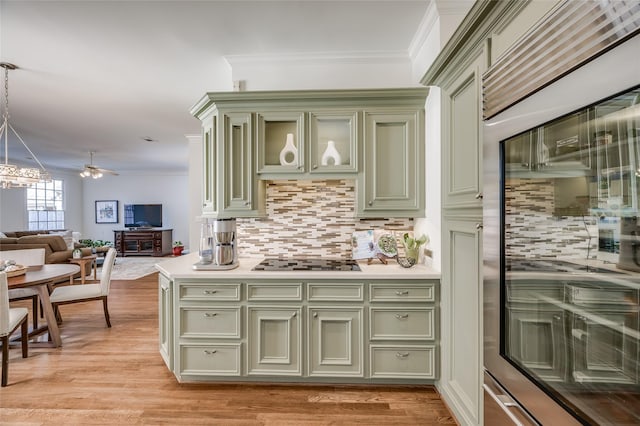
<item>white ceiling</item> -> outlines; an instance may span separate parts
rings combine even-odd
[[[95,151],[94,164],[124,173],[138,169],[171,172],[184,172],[187,168],[187,135],[200,133],[199,122],[187,111],[207,91],[231,90],[229,66],[223,57],[229,55],[276,55],[318,52],[333,54],[344,52],[398,52],[406,55],[431,0],[349,1],[14,1],[0,0],[0,61],[13,63],[21,69],[9,72],[10,122],[34,153],[48,168],[78,170],[89,161],[89,151]],[[28,153],[16,141],[9,141],[10,161],[24,163]],[[143,141],[145,137],[153,138],[154,142]]]

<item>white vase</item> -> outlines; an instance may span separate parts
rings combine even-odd
[[[291,166],[292,165],[297,165],[298,151],[296,147],[293,142],[294,135],[292,133],[288,133],[286,137],[286,142],[284,147],[281,151],[279,157],[281,165]],[[292,153],[292,160],[287,162],[287,155]]]
[[[321,165],[325,166],[329,165],[329,160],[333,158],[333,165],[337,166],[341,164],[341,156],[335,147],[335,142],[329,139],[328,145],[322,156],[321,161]]]

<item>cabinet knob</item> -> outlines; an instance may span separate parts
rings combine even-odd
[[[371,201],[369,201],[368,204],[370,206],[372,206],[373,202]]]
[[[483,229],[483,224],[481,223],[477,223],[476,225],[476,229],[479,230]]]
[[[529,167],[529,163],[522,163],[521,166],[525,168],[528,168]]]
[[[405,314],[407,313],[403,314],[396,314],[395,316],[398,320],[407,319],[409,316],[409,314]]]
[[[559,321],[561,318],[561,316],[559,315],[553,315],[553,319],[557,321]]]
[[[313,315],[314,318],[317,318],[318,317],[318,313],[316,312],[314,312]]]
[[[483,193],[480,192],[475,195],[475,199],[483,199]]]
[[[244,204],[245,206],[249,206],[251,204],[250,201],[246,201]]]
[[[216,314],[218,313],[210,313],[208,312],[204,314],[204,317],[208,318],[212,318],[218,315]]]
[[[203,351],[205,355],[212,355],[218,352],[216,351],[218,350],[205,350]]]
[[[408,295],[409,293],[409,291],[405,290],[399,290],[395,292],[397,296],[398,295],[400,296],[403,295]]]
[[[292,315],[292,317],[297,317],[297,312],[294,312]]]
[[[408,352],[400,353],[402,352],[397,352],[396,355],[397,358],[406,358],[410,355],[409,354]]]
[[[315,163],[312,168],[315,169],[319,168],[318,167]]]

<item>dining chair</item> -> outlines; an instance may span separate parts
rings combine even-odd
[[[116,252],[115,248],[110,248],[107,253],[103,265],[99,283],[79,285],[71,285],[56,287],[50,295],[50,301],[58,317],[61,322],[61,317],[59,314],[59,305],[91,301],[94,300],[102,300],[103,304],[105,319],[108,327],[111,327],[110,319],[109,317],[107,300],[110,288],[111,274],[116,256]]]
[[[8,378],[9,346],[9,337],[21,326],[22,358],[28,358],[28,310],[25,308],[9,308],[8,285],[7,276],[5,272],[0,272],[0,340],[2,344],[2,362],[1,385],[3,387],[7,386]]]
[[[45,264],[45,248],[39,248],[37,249],[23,249],[2,251],[0,256],[5,260],[14,260],[17,264],[25,266],[37,266]],[[20,288],[18,289],[10,289],[8,292],[9,301],[32,300],[33,311],[33,328],[38,329],[38,293],[36,289],[32,288]]]

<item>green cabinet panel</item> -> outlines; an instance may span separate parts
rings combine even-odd
[[[203,213],[209,215],[213,214],[217,211],[215,182],[217,169],[216,158],[217,151],[216,116],[209,118],[208,122],[204,124],[203,129],[202,162],[203,170],[202,203],[203,201],[202,209]]]
[[[357,217],[420,217],[424,215],[424,109],[414,111],[382,112],[365,112],[364,117],[365,132],[364,136],[363,153],[364,160],[362,170],[358,177],[358,192]]]

